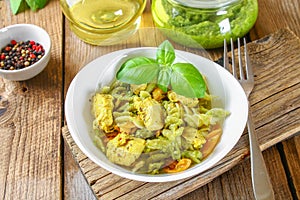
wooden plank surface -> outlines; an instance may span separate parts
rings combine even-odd
[[[300,15],[299,11],[300,5],[300,1],[296,0],[289,0],[285,1],[279,0],[258,0],[259,12],[257,21],[252,30],[250,31],[252,40],[254,38],[256,39],[261,38],[274,32],[281,28],[288,28],[292,30],[297,36],[300,36]]]
[[[11,14],[9,0],[0,2],[0,28],[17,23],[31,23],[43,27],[49,34],[52,41],[52,49],[50,62],[43,72],[31,80],[19,82],[10,81],[0,78],[0,136],[1,140],[0,151],[0,199],[59,199],[63,196],[62,189],[61,154],[60,150],[62,140],[60,134],[61,130],[62,114],[62,68],[62,28],[62,15],[55,15],[51,17],[51,23],[46,22],[53,13],[60,13],[59,4],[55,1],[50,1],[46,9],[36,12],[28,10],[15,16]]]
[[[252,105],[254,118],[261,148],[265,149],[276,144],[300,131],[299,123],[300,117],[300,80],[292,77],[296,77],[300,75],[300,70],[299,66],[300,60],[300,40],[296,35],[287,29],[283,29],[271,35],[248,44],[249,55],[251,59],[254,70],[256,84],[258,85],[254,90],[250,100]],[[99,167],[87,158],[78,148],[70,136],[66,126],[63,130],[63,135],[73,154],[93,191],[98,198],[107,199],[138,199],[146,192],[149,199],[171,199],[178,198],[208,183],[218,176],[222,174],[235,166],[247,157],[249,153],[248,144],[248,136],[244,133],[240,140],[233,150],[213,168],[202,174],[196,176],[189,179],[165,183],[147,183],[128,180],[112,174]],[[283,181],[281,176],[279,182],[271,180],[274,185],[278,183],[286,185],[279,191],[275,190],[276,196],[281,197],[290,197],[286,179]],[[290,103],[287,105],[283,100],[285,95],[289,95]],[[278,166],[270,171],[281,169],[284,175],[284,169],[279,162]],[[272,87],[273,90],[268,89],[270,84],[274,84],[274,80],[277,87]],[[292,51],[285,51],[288,46]],[[275,148],[272,153],[278,153]],[[278,57],[279,53],[284,57]],[[277,77],[279,72],[281,78]],[[290,58],[287,62],[287,58]]]
[[[257,22],[251,32],[251,38],[261,38],[275,31],[279,28],[288,28],[294,32],[300,38],[300,13],[298,9],[300,6],[300,1],[296,0],[281,1],[273,0],[267,1],[259,0],[259,14]],[[276,160],[276,161],[280,159],[284,164],[284,168],[287,175],[288,185],[291,190],[291,194],[294,199],[300,198],[300,183],[299,179],[296,174],[299,174],[300,168],[300,148],[295,147],[300,144],[300,137],[298,133],[298,136],[292,138],[281,143],[277,145],[277,149],[280,155]],[[295,105],[295,102],[291,102],[287,101],[286,107],[287,106]],[[288,58],[285,62],[292,60],[294,58]],[[286,50],[291,51],[290,47],[287,47]],[[293,93],[293,88],[291,88],[290,92]],[[276,177],[279,175],[275,174],[272,176]],[[280,57],[285,57],[282,55],[277,55]],[[299,119],[296,123],[300,124]],[[299,77],[295,77],[293,78],[299,79]],[[294,64],[299,65],[299,62]],[[286,117],[292,117],[291,115]]]

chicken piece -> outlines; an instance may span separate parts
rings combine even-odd
[[[124,108],[120,108],[113,112],[114,122],[117,127],[119,127],[120,131],[121,132],[125,132],[128,134],[133,133],[137,128],[133,122],[133,115],[134,115],[132,111],[130,110],[130,106],[128,102],[121,106]]]
[[[132,121],[130,116],[120,116],[116,118],[115,119],[116,125],[119,127],[121,132],[125,132],[129,134],[135,132],[132,130],[136,130],[136,126],[135,125]]]
[[[114,107],[113,102],[113,98],[111,95],[107,94],[101,94],[97,93],[93,98],[92,108],[92,112],[93,112],[96,119],[95,118],[95,123],[96,125],[107,133],[110,132],[113,128],[113,121],[114,123],[113,116],[113,109]]]
[[[114,163],[121,165],[128,166],[132,165],[140,156],[144,149],[145,145],[145,141],[144,139],[132,137],[123,132],[119,134],[113,139],[111,140],[107,143],[107,149],[106,154],[109,160]]]
[[[159,130],[163,128],[164,124],[164,110],[162,106],[155,100],[151,98],[146,98],[139,104],[140,108],[141,119],[144,121],[145,128],[151,131]]]
[[[188,142],[188,143],[192,144],[194,148],[198,149],[202,147],[206,142],[206,140],[204,136],[196,129],[192,127],[185,127],[183,133],[182,132],[182,137],[186,139]]]

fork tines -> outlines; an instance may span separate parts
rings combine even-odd
[[[244,57],[245,57],[244,61],[245,61],[243,65],[243,56],[241,50],[241,45],[240,38],[237,39],[237,43],[238,49],[237,48],[238,57],[238,68],[239,70],[236,69],[236,61],[234,47],[234,42],[232,38],[230,39],[231,57],[231,70],[230,69],[230,63],[227,55],[228,53],[227,46],[227,42],[225,38],[224,41],[224,57],[223,55],[224,61],[224,67],[228,70],[230,71],[232,70],[232,73],[235,78],[241,80],[246,80],[244,79],[252,80],[253,78],[253,74],[251,66],[250,68],[249,57],[247,51],[247,45],[246,38],[243,38],[244,52]],[[244,68],[246,72],[246,77],[245,75]]]

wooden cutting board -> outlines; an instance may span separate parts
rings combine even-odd
[[[281,141],[293,136],[296,133],[300,131],[300,71],[300,41],[298,37],[288,29],[282,29],[275,33],[267,36],[259,40],[254,41],[248,44],[249,55],[254,68],[255,80],[255,87],[250,97],[251,107],[258,136],[261,149],[264,150]],[[146,194],[148,199],[176,199],[206,184],[244,160],[249,156],[248,137],[246,130],[233,150],[212,168],[196,176],[183,180],[165,183],[151,183],[134,181],[117,176],[103,169],[87,158],[78,147],[73,140],[68,130],[67,126],[62,128],[62,133],[64,138],[87,181],[97,197],[103,199],[139,199]]]

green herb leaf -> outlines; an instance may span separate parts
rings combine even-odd
[[[10,0],[11,8],[13,14],[18,14],[16,13],[21,12],[25,10],[29,6],[31,10],[36,11],[38,9],[44,8],[48,1],[49,0]]]
[[[131,84],[140,84],[149,83],[153,82],[157,84],[159,88],[166,92],[171,84],[171,89],[178,94],[181,95],[192,98],[201,98],[205,95],[206,89],[206,84],[201,74],[196,67],[189,63],[179,63],[173,64],[175,57],[175,52],[173,47],[169,41],[164,41],[158,48],[156,54],[156,60],[150,58],[144,57],[138,57],[132,58],[126,61],[117,72],[116,78],[121,81]]]
[[[31,9],[32,11],[36,11],[39,7],[38,2],[38,0],[26,0],[26,1],[28,5]]]
[[[172,89],[178,94],[183,95],[187,97],[194,98],[202,98],[205,94],[206,89],[206,85],[204,80],[202,76],[196,67],[189,63],[177,63],[171,66],[173,71],[171,77],[171,81],[170,79]]]
[[[163,68],[159,71],[157,82],[157,83],[159,87],[159,88],[163,90],[163,92],[167,92],[168,87],[170,83],[170,73],[171,73],[169,69],[170,68],[165,67]]]
[[[136,57],[131,59],[130,59],[125,62],[118,71],[116,77],[118,80],[131,84],[140,84],[149,83],[157,78],[159,70],[159,66],[155,60],[150,58],[144,57]]]
[[[165,66],[171,66],[175,59],[175,53],[174,48],[171,43],[167,40],[165,40],[158,48],[156,54],[156,58],[158,63]]]
[[[17,14],[21,5],[23,0],[10,0],[10,6],[12,11],[14,15]]]
[[[37,0],[38,7],[39,9],[44,8],[48,1],[49,0]]]

